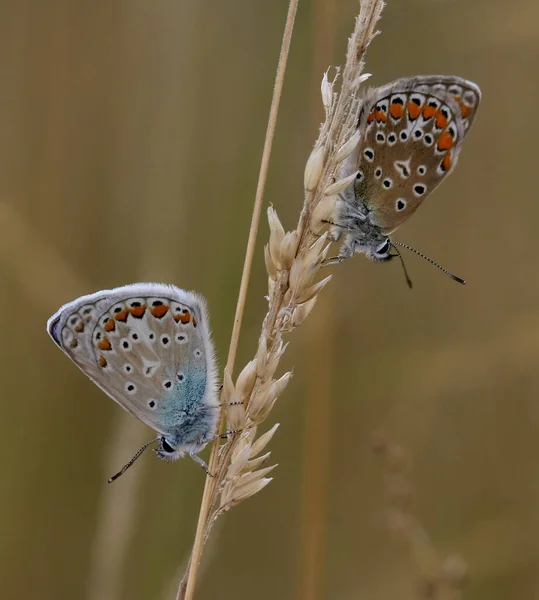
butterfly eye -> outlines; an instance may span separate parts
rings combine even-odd
[[[389,239],[387,239],[375,250],[375,254],[379,257],[385,257],[387,256],[389,252],[391,247],[391,243]]]
[[[169,453],[171,454],[175,452],[175,448],[172,447],[165,438],[161,438],[161,447],[164,452]]]

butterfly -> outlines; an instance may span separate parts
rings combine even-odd
[[[123,408],[156,431],[159,436],[145,445],[122,470],[108,481],[114,480],[126,470],[151,443],[160,443],[155,452],[159,458],[169,461],[188,455],[208,471],[207,465],[197,454],[210,441],[216,438],[219,409],[214,348],[210,335],[206,303],[200,295],[169,285],[154,283],[138,283],[83,296],[62,306],[47,322],[47,330],[53,340],[88,377]]]
[[[433,75],[400,79],[381,87],[369,90],[362,101],[357,124],[361,135],[359,146],[342,167],[347,176],[357,171],[354,184],[342,193],[336,203],[331,232],[334,239],[345,238],[335,263],[361,252],[374,261],[388,261],[399,255],[395,244],[410,248],[390,239],[390,234],[412,215],[420,205],[455,168],[464,140],[475,117],[481,96],[480,88],[474,83],[458,77]],[[393,248],[397,251],[397,255],[390,253]]]

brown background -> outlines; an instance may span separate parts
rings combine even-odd
[[[3,599],[170,599],[193,536],[204,473],[188,459],[170,466],[147,455],[114,487],[105,481],[152,434],[113,404],[56,349],[45,333],[46,317],[77,295],[136,281],[156,280],[198,290],[208,297],[220,362],[225,361],[286,7],[285,1],[219,0],[5,0],[0,3],[0,237],[1,401],[4,408],[0,426],[0,585]],[[441,554],[459,553],[470,566],[470,584],[464,597],[478,599],[539,598],[539,367],[539,294],[537,229],[539,6],[535,0],[391,0],[367,61],[374,85],[417,73],[455,73],[479,82],[484,98],[455,174],[396,235],[469,280],[467,288],[456,284],[413,255],[405,256],[416,287],[410,293],[397,263],[379,266],[359,257],[335,269],[335,277],[309,321],[293,335],[283,368],[294,367],[295,378],[267,424],[283,423],[271,446],[279,465],[270,488],[225,516],[205,556],[198,599],[411,599],[417,597],[418,570],[403,546],[393,543],[386,526],[387,502],[383,471],[371,452],[372,433],[381,429],[413,456],[414,509]],[[355,0],[304,0],[300,6],[266,194],[288,229],[295,224],[302,200],[303,167],[321,122],[320,77],[329,64],[341,64],[357,7]],[[257,252],[238,364],[251,359],[265,307],[265,279],[261,249],[268,232],[264,223]]]

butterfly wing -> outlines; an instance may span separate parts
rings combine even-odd
[[[207,310],[203,298],[196,294],[169,285],[149,283],[139,283],[84,296],[63,306],[47,323],[47,330],[57,344],[90,379],[126,410],[164,436],[173,434],[188,411],[197,403],[208,406],[217,406],[215,357],[209,331]]]
[[[389,234],[412,215],[425,198],[445,179],[455,166],[465,137],[474,119],[481,96],[478,86],[467,80],[452,76],[421,76],[401,79],[380,88],[370,90],[365,96],[359,116],[359,128],[362,133],[362,140],[357,160],[359,174],[355,186],[356,197],[360,199],[371,213],[371,221],[381,228],[384,234]]]

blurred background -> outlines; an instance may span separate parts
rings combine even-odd
[[[225,362],[287,2],[164,0],[4,0],[0,2],[0,235],[1,399],[0,583],[3,599],[172,599],[193,539],[204,476],[189,459],[168,465],[147,454],[113,487],[105,482],[153,432],[132,419],[93,385],[53,344],[45,332],[46,319],[62,304],[82,294],[137,281],[161,281],[200,291],[208,298],[220,364]],[[539,10],[536,0],[389,0],[366,65],[375,86],[409,74],[459,74],[480,84],[484,98],[454,174],[395,235],[469,281],[463,288],[412,254],[404,256],[416,287],[410,292],[397,262],[379,266],[359,256],[336,268],[312,318],[293,334],[281,369],[294,368],[294,379],[266,424],[282,423],[270,447],[278,466],[272,485],[222,518],[204,557],[197,598],[334,600],[427,598],[422,575],[450,555],[459,554],[469,567],[469,581],[462,597],[478,599],[539,598],[539,368],[539,278],[537,274],[537,203]],[[341,64],[358,6],[356,0],[303,0],[300,4],[265,199],[274,204],[287,230],[296,224],[302,201],[303,169],[323,117],[319,92],[321,76],[328,66]],[[268,232],[263,222],[236,369],[252,358],[265,309],[266,280],[261,252]],[[395,531],[395,483],[411,489],[413,498],[406,506],[420,522],[438,555],[422,565]],[[406,471],[382,464],[372,452],[373,434],[381,431],[406,457]]]

